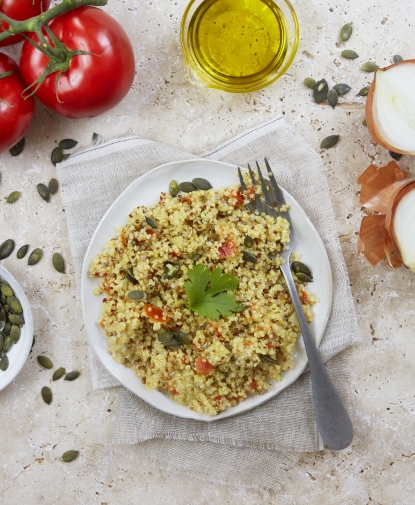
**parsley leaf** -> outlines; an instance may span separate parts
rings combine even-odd
[[[184,283],[184,288],[188,296],[189,302],[188,308],[193,311],[202,316],[216,321],[221,316],[229,316],[238,309],[239,305],[235,298],[232,295],[224,292],[235,290],[239,285],[239,279],[235,276],[231,274],[222,274],[222,269],[218,267],[211,272],[207,268],[202,265],[197,265],[187,271],[187,274],[190,280]]]

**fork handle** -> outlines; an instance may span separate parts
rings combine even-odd
[[[346,448],[351,444],[353,437],[353,428],[350,418],[337,390],[331,380],[318,351],[310,331],[296,287],[292,277],[289,261],[287,260],[285,264],[280,267],[286,281],[287,286],[290,293],[300,326],[308,359],[312,385],[314,407],[317,425],[318,429],[323,440],[330,449],[339,450]]]

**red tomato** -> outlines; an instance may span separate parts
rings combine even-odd
[[[157,307],[150,304],[145,304],[144,308],[144,312],[146,316],[152,320],[152,321],[157,322],[164,324],[168,322],[171,319],[167,316],[163,316],[163,310]]]
[[[15,145],[25,134],[33,118],[35,106],[33,97],[25,100],[20,96],[26,86],[20,74],[19,69],[13,60],[4,54],[0,52],[0,75],[12,71],[16,70],[17,72],[5,78],[0,78],[0,153],[6,151]]]
[[[214,368],[215,367],[208,362],[208,361],[203,358],[200,357],[195,360],[195,364],[196,370],[199,374],[204,375],[209,375]]]
[[[224,257],[230,257],[234,255],[235,254],[236,246],[231,240],[230,242],[225,242],[218,248],[219,256]]]
[[[0,0],[0,12],[17,21],[23,21],[40,14],[48,10],[51,2],[51,0]],[[23,40],[23,36],[19,34],[16,34],[0,42],[0,47],[17,43]],[[9,25],[5,21],[0,21],[0,33],[7,29]]]
[[[86,118],[95,117],[104,113],[116,106],[127,94],[133,82],[135,71],[134,53],[130,42],[125,32],[119,23],[104,11],[95,7],[85,6],[57,17],[49,25],[53,32],[69,50],[83,50],[94,54],[73,56],[68,69],[60,76],[58,88],[58,99],[56,95],[56,79],[58,72],[49,75],[37,91],[36,96],[47,106],[65,117],[74,118]],[[22,75],[28,85],[32,84],[43,72],[50,59],[26,40],[22,49],[20,64]],[[32,38],[38,43],[36,34],[31,34]]]
[[[242,194],[241,189],[239,188],[236,193],[233,189],[231,192],[231,196],[232,198],[237,200],[235,204],[234,205],[235,208],[238,208],[244,205],[244,198]]]

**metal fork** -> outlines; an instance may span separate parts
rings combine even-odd
[[[336,389],[329,376],[312,337],[292,275],[289,261],[295,242],[295,232],[289,212],[284,212],[284,218],[288,221],[290,228],[290,241],[285,250],[279,254],[286,262],[279,267],[283,274],[297,315],[303,338],[308,359],[311,377],[315,415],[318,429],[323,440],[329,448],[336,450],[344,449],[351,444],[353,437],[353,429],[351,421],[346,409]],[[276,218],[278,214],[277,209],[286,204],[283,193],[275,179],[267,158],[264,158],[270,185],[267,186],[258,163],[256,162],[258,174],[262,190],[264,201],[257,194],[254,202],[248,204],[249,209],[254,212],[265,213]],[[240,168],[238,167],[241,189],[246,192],[246,186]],[[249,174],[254,185],[256,185],[255,177],[249,165],[248,166]]]

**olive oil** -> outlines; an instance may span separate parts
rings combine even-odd
[[[276,71],[283,64],[288,48],[288,26],[284,14],[274,0],[206,0],[198,7],[190,21],[188,32],[188,42],[200,66],[214,78],[222,80],[245,80],[254,76],[258,79],[266,79],[268,75]]]

